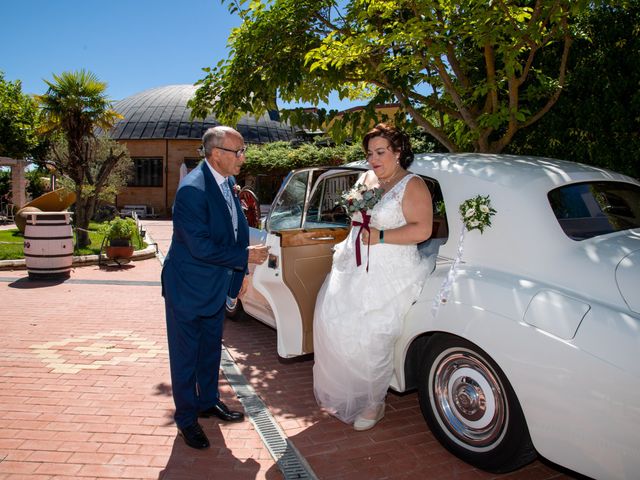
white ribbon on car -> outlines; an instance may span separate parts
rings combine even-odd
[[[432,309],[432,315],[436,317],[441,305],[446,304],[454,282],[458,273],[459,265],[462,259],[464,247],[464,240],[466,229],[463,221],[457,248],[456,256],[440,289],[433,302]]]

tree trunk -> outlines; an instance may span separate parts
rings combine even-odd
[[[81,188],[76,188],[75,220],[76,234],[76,242],[78,248],[84,248],[91,244],[88,232],[89,220],[87,205],[87,198],[82,195]]]

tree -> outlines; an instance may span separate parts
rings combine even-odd
[[[98,206],[103,203],[113,203],[118,192],[125,186],[132,173],[133,163],[125,146],[111,139],[107,136],[101,135],[87,140],[88,146],[87,168],[88,172],[87,179],[81,186],[83,196],[86,200],[87,218],[93,218]],[[65,172],[70,162],[70,153],[67,142],[63,137],[59,137],[51,144],[49,164],[54,164],[58,171]],[[59,185],[74,191],[78,191],[77,185],[67,174],[58,180]]]
[[[119,163],[129,158],[126,148],[105,138],[96,137],[95,132],[98,127],[107,132],[120,117],[111,107],[111,103],[105,95],[106,83],[100,81],[93,73],[82,70],[53,76],[53,82],[45,81],[48,86],[47,92],[38,98],[42,109],[44,130],[53,140],[47,163],[52,164],[60,174],[67,177],[73,186],[76,196],[74,221],[77,228],[77,241],[80,248],[87,246],[90,242],[87,231],[90,220],[94,213],[99,198],[108,182],[110,175]]]
[[[47,181],[50,173],[47,168],[42,165],[38,165],[37,168],[31,169],[28,170],[25,175],[27,182],[26,191],[31,199],[35,199],[48,191],[49,186]]]
[[[589,37],[589,41],[580,39],[575,42],[573,53],[569,60],[567,85],[560,99],[551,112],[532,128],[518,133],[508,149],[514,153],[542,155],[567,159],[620,171],[636,178],[640,177],[640,0],[596,6],[580,18],[579,26]],[[557,63],[556,56],[546,55],[539,60],[550,65]]]
[[[586,0],[493,0],[352,0],[345,2],[330,0],[231,0],[228,8],[240,15],[244,22],[229,37],[230,57],[212,68],[204,68],[206,74],[191,104],[194,116],[201,117],[211,111],[223,122],[234,123],[243,112],[258,114],[277,107],[276,98],[291,102],[327,102],[330,92],[337,92],[340,98],[368,99],[365,110],[344,115],[342,120],[333,123],[332,133],[339,136],[360,134],[376,118],[375,105],[395,100],[403,107],[394,120],[401,124],[410,118],[450,151],[501,152],[517,132],[537,122],[556,102],[564,85],[567,59],[575,33],[572,29],[575,16],[589,6]],[[537,54],[557,44],[561,44],[559,65],[552,71],[532,68]],[[294,123],[311,121],[299,108],[284,114]],[[327,120],[321,115],[314,120],[319,123]],[[338,112],[328,112],[329,119]]]
[[[37,133],[38,123],[38,109],[37,104],[31,96],[22,93],[21,81],[10,82],[5,80],[3,72],[0,72],[0,156],[16,158],[27,158],[41,151],[41,142]]]

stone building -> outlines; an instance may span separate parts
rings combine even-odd
[[[197,88],[192,85],[172,85],[147,90],[116,102],[113,108],[125,118],[116,123],[110,133],[112,138],[126,145],[134,163],[134,174],[128,186],[118,194],[115,205],[121,210],[125,205],[144,205],[157,215],[169,216],[181,176],[196,166],[201,159],[199,151],[202,135],[207,128],[221,124],[212,115],[202,120],[191,120],[187,103]],[[278,121],[278,113],[268,113],[257,119],[249,116],[243,117],[235,127],[243,136],[247,144],[258,144],[276,141],[289,141],[295,137],[293,129]]]

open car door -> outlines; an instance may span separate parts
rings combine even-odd
[[[277,348],[279,356],[290,357],[311,353],[313,349],[313,316],[317,294],[331,266],[334,245],[347,237],[350,226],[350,220],[343,208],[335,204],[343,192],[351,188],[366,169],[366,163],[360,168],[329,167],[323,168],[306,168],[293,171],[286,178],[272,205],[263,230],[252,229],[252,243],[266,243],[270,248],[268,260],[261,265],[252,265],[250,286],[242,300],[243,309],[250,315],[277,329]]]

